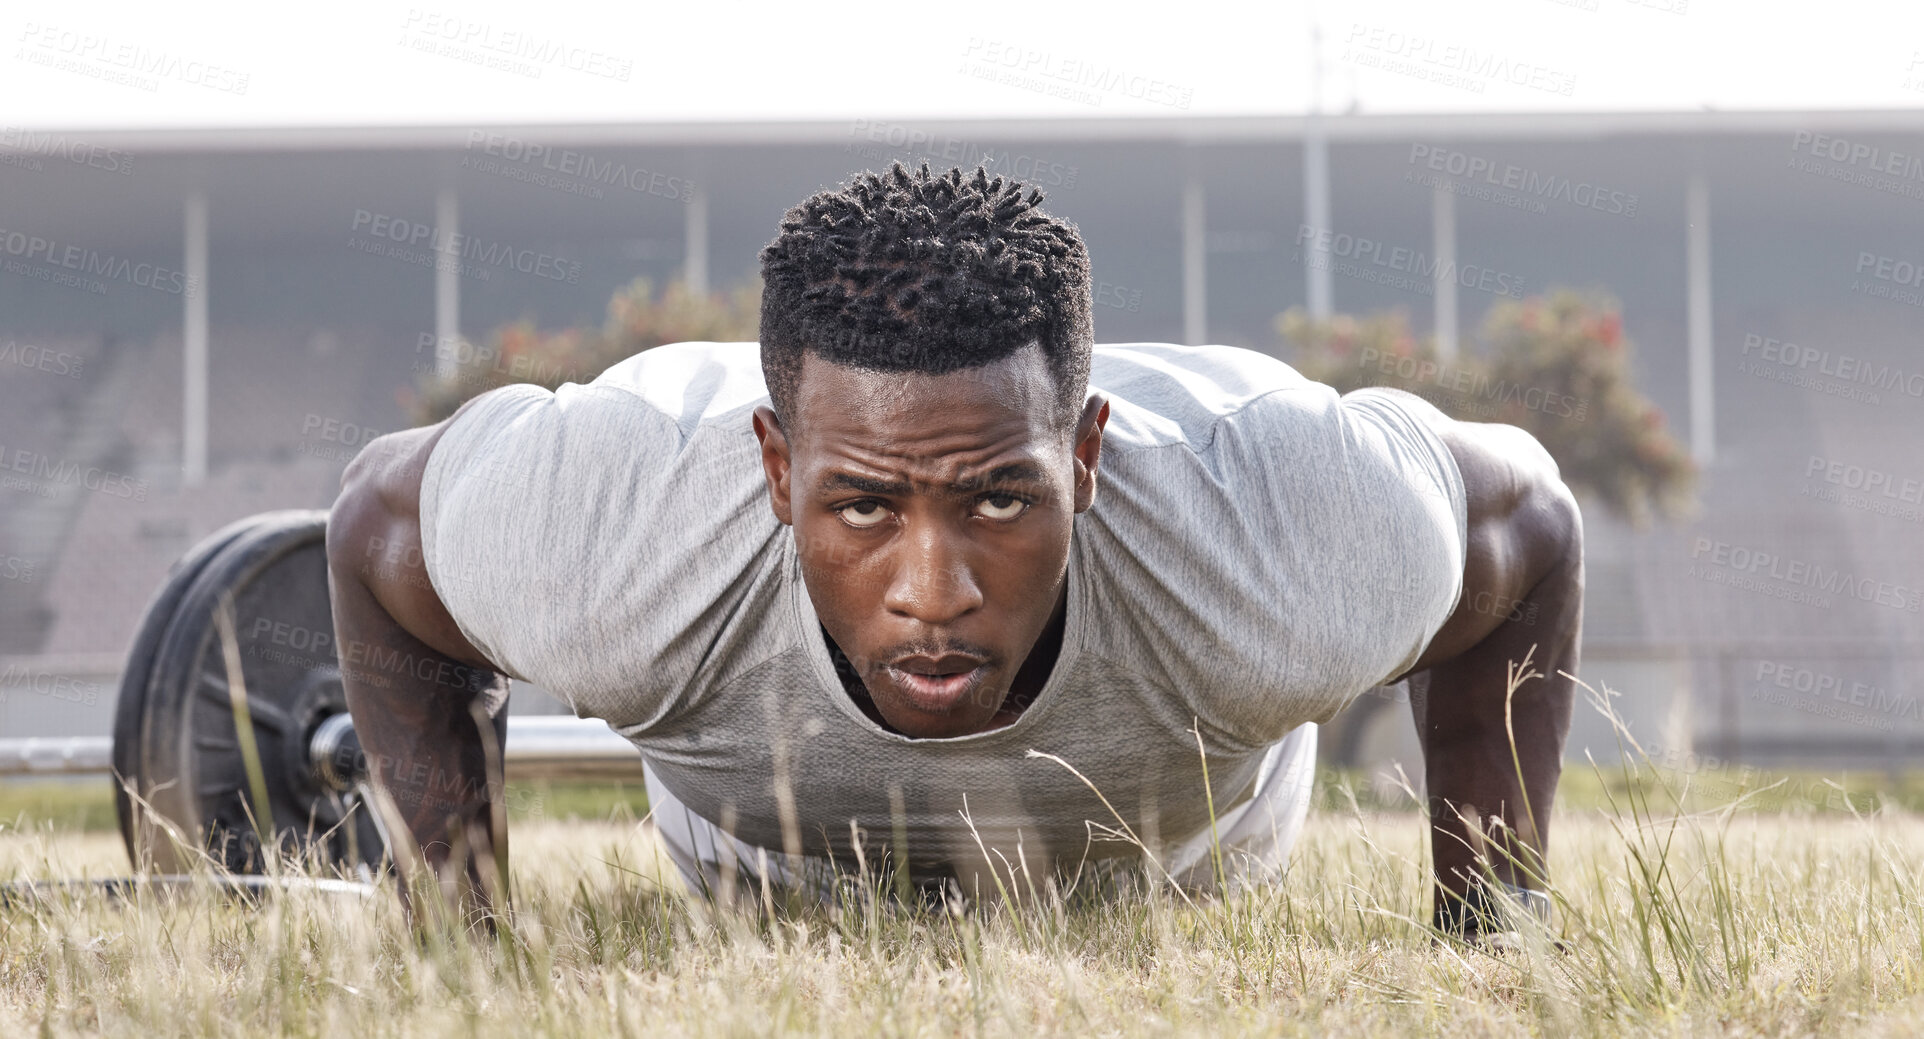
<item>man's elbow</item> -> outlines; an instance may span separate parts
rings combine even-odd
[[[386,495],[410,482],[418,486],[422,464],[419,458],[421,442],[420,430],[405,430],[382,435],[368,442],[349,462],[342,472],[341,486],[344,493],[351,488],[359,487]]]
[[[330,509],[326,528],[325,547],[330,574],[336,582],[350,580],[364,584],[366,575],[365,563],[384,529],[390,525],[388,511],[377,488],[363,476],[357,476],[351,472],[344,475],[342,489]]]
[[[1545,543],[1545,551],[1566,569],[1574,571],[1579,591],[1581,587],[1584,538],[1582,514],[1576,497],[1567,485],[1553,472],[1540,481],[1532,493],[1531,510],[1538,535]]]

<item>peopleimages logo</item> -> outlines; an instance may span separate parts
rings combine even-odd
[[[63,376],[79,377],[85,365],[85,358],[64,350],[56,351],[45,347],[10,339],[0,346],[0,364],[10,364]]]
[[[532,249],[512,247],[500,242],[490,242],[471,235],[444,233],[438,226],[357,208],[353,215],[351,230],[369,236],[365,241],[350,237],[350,246],[371,252],[388,242],[403,249],[418,248],[428,251],[420,254],[388,253],[411,262],[427,261],[436,263],[429,254],[437,254],[450,262],[458,260],[518,271],[551,280],[575,283],[580,276],[581,264]],[[463,262],[463,273],[469,273],[468,264]],[[474,269],[485,277],[485,270]]]
[[[34,670],[18,664],[9,664],[0,674],[0,702],[4,702],[8,693],[15,689],[25,689],[49,698],[92,706],[99,702],[100,683],[75,678],[46,671]]]
[[[1582,422],[1587,417],[1587,400],[1533,386],[1524,386],[1460,367],[1400,354],[1386,354],[1374,347],[1365,347],[1358,353],[1357,366],[1414,382],[1431,384],[1460,398],[1473,398],[1496,405],[1515,404],[1527,410]]]
[[[116,174],[127,175],[133,172],[133,156],[64,134],[32,131],[16,126],[0,126],[0,162],[6,164],[19,166],[31,161],[36,171],[42,168],[36,160],[40,157],[54,158]]]
[[[404,36],[401,43],[419,50],[430,50],[421,44],[439,42],[451,48],[437,53],[539,78],[543,69],[559,67],[583,74],[624,82],[630,81],[634,60],[627,56],[607,53],[513,27],[501,26],[435,10],[409,8],[402,29],[419,36]]]
[[[1547,174],[1525,167],[1454,149],[1417,143],[1411,146],[1407,164],[1504,191],[1493,192],[1488,200],[1538,212],[1546,211],[1538,200],[1557,201],[1610,214],[1635,218],[1639,203],[1638,195],[1555,174]],[[1404,179],[1428,182],[1426,186],[1436,186],[1438,178],[1424,178],[1409,170]],[[1462,193],[1477,197],[1482,195],[1472,191]]]
[[[1792,150],[1846,165],[1915,181],[1924,181],[1924,156],[1906,154],[1843,138],[1809,131],[1798,131],[1793,136]]]
[[[1924,268],[1924,264],[1868,252],[1860,252],[1856,264],[1856,274],[1868,276],[1879,284],[1854,279],[1850,287],[1852,292],[1860,293],[1868,297],[1886,299],[1912,306],[1924,306]]]
[[[934,167],[956,166],[968,171],[977,165],[984,166],[991,175],[1012,176],[1025,184],[1047,188],[1074,189],[1079,176],[1078,167],[1014,152],[1010,149],[978,144],[969,140],[937,135],[929,131],[881,120],[855,119],[851,126],[848,150],[866,160],[882,163],[898,153],[907,156],[910,165],[925,159]],[[865,147],[863,141],[885,146],[880,148]]]
[[[1794,135],[1787,164],[1790,168],[1838,182],[1859,186],[1912,199],[1924,198],[1924,158],[1838,137],[1801,130]]]
[[[1520,276],[1473,264],[1443,263],[1419,250],[1327,229],[1319,229],[1300,224],[1296,243],[1309,258],[1318,253],[1364,263],[1390,271],[1412,275],[1424,289],[1434,280],[1452,280],[1461,286],[1515,298],[1522,298],[1524,281]]]
[[[1868,708],[1877,713],[1919,721],[1919,702],[1915,696],[1888,693],[1883,687],[1856,681],[1846,682],[1838,676],[1775,661],[1759,661],[1754,680],[1815,698],[1827,697],[1839,703]]]
[[[1859,253],[1856,266],[1856,273],[1867,274],[1876,279],[1902,285],[1913,286],[1924,284],[1924,264],[1863,251]]]
[[[58,459],[24,448],[9,451],[0,445],[0,487],[25,490],[50,498],[56,484],[78,484],[86,489],[136,501],[145,501],[147,494],[146,482],[128,475]],[[17,472],[28,479],[22,481],[6,474]],[[45,481],[38,484],[31,481]]]
[[[1806,478],[1818,476],[1830,487],[1807,485],[1799,492],[1800,496],[1912,522],[1924,521],[1924,483],[1917,478],[1897,475],[1881,470],[1811,455],[1806,468]]]
[[[1812,455],[1808,459],[1805,476],[1809,477],[1821,474],[1825,482],[1853,490],[1861,490],[1868,494],[1879,494],[1897,501],[1909,503],[1924,503],[1924,483],[1913,477],[1899,477],[1885,471],[1842,462]]]
[[[1783,369],[1818,373],[1847,383],[1868,385],[1877,389],[1900,392],[1913,397],[1924,397],[1924,372],[1908,372],[1889,365],[1878,364],[1859,358],[1746,332],[1740,352],[1744,357],[1754,357]]]
[[[1103,102],[1101,96],[1078,87],[1187,110],[1193,100],[1193,89],[1114,66],[983,37],[970,37],[964,51],[964,60],[982,63],[973,69],[966,63],[959,71],[980,78],[995,78],[997,70],[1010,74],[1009,83],[1098,106]]]
[[[598,198],[603,197],[600,186],[614,187],[686,203],[692,201],[694,184],[688,179],[567,148],[558,148],[505,135],[470,129],[462,167],[540,186]],[[499,162],[474,158],[474,152]]]
[[[104,281],[119,281],[173,295],[179,295],[193,291],[194,283],[184,272],[153,263],[134,261],[88,248],[25,232],[0,227],[0,252],[19,259],[26,268],[37,262],[72,273],[73,279],[100,279],[88,282],[88,286],[98,286],[94,291],[105,293]],[[29,269],[15,272],[33,274]]]
[[[380,688],[389,686],[393,675],[408,675],[420,680],[477,693],[491,687],[495,681],[493,672],[425,655],[417,656],[410,651],[354,639],[337,642],[334,633],[264,616],[257,617],[246,634],[250,654],[277,663],[309,668],[337,661],[342,670]]]
[[[412,367],[415,372],[436,371],[443,359],[463,369],[477,369],[481,374],[500,373],[516,381],[534,382],[553,381],[581,381],[578,370],[564,367],[559,363],[530,354],[503,355],[498,347],[477,345],[462,337],[438,337],[432,332],[418,333],[416,350],[417,358]]]
[[[1810,588],[1823,593],[1845,595],[1862,601],[1914,613],[1924,604],[1924,591],[1870,578],[1858,578],[1848,572],[1728,542],[1699,537],[1695,539],[1690,559],[1719,568],[1713,571],[1696,564],[1689,569],[1688,576],[1763,592],[1798,601],[1806,601],[1801,592],[1769,586],[1756,583],[1762,578],[1800,589]],[[1726,574],[1739,578],[1734,580],[1719,576]],[[1815,605],[1828,606],[1828,602],[1811,602]]]
[[[1500,82],[1566,96],[1574,94],[1575,77],[1562,71],[1462,44],[1355,22],[1345,42],[1347,48],[1360,48],[1409,63],[1414,67],[1408,70],[1390,65],[1381,66],[1390,71],[1420,71],[1424,67],[1458,73],[1468,82],[1448,84],[1469,86],[1479,93],[1484,82]]]
[[[16,39],[23,45],[14,55],[15,59],[54,67],[151,91],[158,89],[159,80],[170,80],[229,94],[246,94],[250,81],[250,74],[130,41],[92,32],[29,22]]]

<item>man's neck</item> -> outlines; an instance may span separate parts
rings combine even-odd
[[[1055,605],[1038,639],[1016,674],[998,716],[998,724],[1008,724],[999,720],[1005,713],[1011,722],[1040,694],[1053,670],[1060,653],[1066,621],[1067,588],[1066,579],[1058,587]]]

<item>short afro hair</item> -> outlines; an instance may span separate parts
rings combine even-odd
[[[1087,251],[1074,225],[1041,212],[1042,192],[978,168],[966,177],[958,167],[932,176],[927,162],[913,173],[897,161],[884,175],[865,170],[839,190],[818,193],[785,213],[778,236],[760,253],[763,282],[759,334],[763,371],[777,417],[790,431],[803,355],[874,371],[943,374],[1000,361],[1031,342],[1039,342],[1055,384],[1058,423],[1072,427],[1086,398],[1093,344],[1091,281]]]

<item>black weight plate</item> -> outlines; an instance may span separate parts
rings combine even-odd
[[[203,566],[181,597],[154,657],[140,738],[141,762],[155,812],[198,840],[217,862],[238,873],[258,872],[265,863],[250,814],[251,788],[237,736],[223,647],[213,615],[224,594],[232,596],[237,650],[277,844],[284,854],[307,855],[344,867],[379,864],[384,848],[366,811],[354,811],[347,826],[341,826],[346,805],[315,782],[306,751],[314,728],[329,715],[345,710],[333,637],[324,541],[326,512],[318,510],[292,510],[261,515]],[[156,869],[176,873],[191,867],[168,840],[139,825],[135,830]]]
[[[112,765],[116,813],[123,841],[137,867],[141,863],[135,839],[133,806],[121,781],[134,781],[138,790],[140,778],[148,776],[142,762],[140,734],[142,729],[153,661],[161,641],[178,608],[181,598],[208,560],[259,519],[250,516],[221,528],[197,543],[170,566],[167,577],[143,613],[122,672],[113,725]]]

